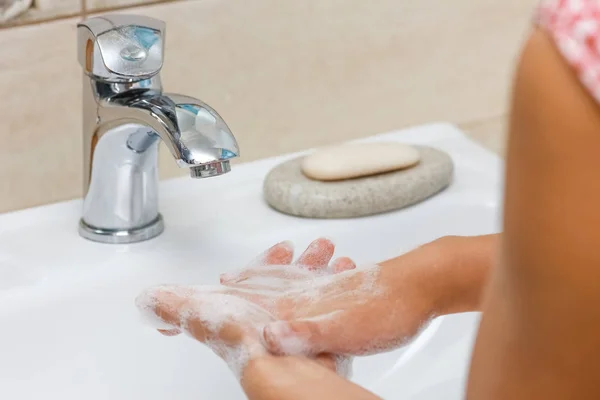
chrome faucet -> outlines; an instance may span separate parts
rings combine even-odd
[[[135,15],[109,15],[88,19],[78,24],[78,58],[83,70],[83,164],[84,192],[83,213],[79,226],[80,235],[94,241],[106,243],[132,243],[152,238],[160,234],[165,227],[158,209],[158,142],[162,140],[180,167],[189,168],[191,177],[198,178],[217,176],[230,171],[230,159],[240,155],[235,138],[226,124],[216,111],[200,100],[182,95],[162,93],[160,73],[163,63],[165,25],[162,21]]]

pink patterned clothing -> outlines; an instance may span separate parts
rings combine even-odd
[[[600,0],[546,0],[541,3],[536,12],[536,23],[552,37],[559,51],[572,67],[582,83],[600,104]]]

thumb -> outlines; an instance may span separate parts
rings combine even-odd
[[[340,329],[340,324],[338,320],[334,318],[321,317],[312,319],[301,319],[289,321],[277,321],[266,325],[263,331],[263,339],[265,347],[273,354],[282,355],[316,355],[324,352],[333,353],[345,353],[347,345],[342,338],[343,333]]]

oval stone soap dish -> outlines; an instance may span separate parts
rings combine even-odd
[[[327,182],[310,179],[302,171],[302,164],[304,156],[290,160],[279,165],[270,171],[264,181],[264,196],[267,203],[275,209],[286,214],[302,217],[315,218],[348,218],[366,216],[399,209],[415,204],[441,191],[451,183],[454,168],[451,157],[444,152],[427,146],[414,146],[421,155],[419,163],[409,168],[380,174],[351,179]]]

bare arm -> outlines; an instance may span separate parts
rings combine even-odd
[[[484,313],[473,357],[468,392],[468,399],[585,399],[600,398],[598,375],[600,368],[600,113],[598,105],[581,85],[572,70],[558,53],[553,43],[543,31],[535,30],[526,45],[517,70],[513,95],[507,166],[504,231],[501,265],[492,274],[489,290],[484,301]]]
[[[443,237],[399,257],[385,261],[379,264],[385,268],[403,268],[415,266],[414,272],[419,289],[419,293],[431,302],[430,310],[433,315],[443,315],[463,312],[480,311],[483,292],[491,270],[496,262],[501,234],[490,234],[470,237],[453,236]]]
[[[241,382],[243,389],[250,400],[322,400],[337,399],[360,400],[378,400],[378,397],[357,385],[339,376],[331,370],[307,358],[286,356],[279,357],[273,356],[267,356],[251,361],[246,368]]]

